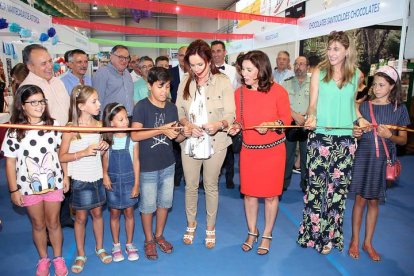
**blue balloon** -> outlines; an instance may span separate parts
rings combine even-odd
[[[56,45],[59,41],[59,39],[58,35],[56,35],[52,38],[51,43],[52,45]]]
[[[49,38],[49,36],[45,33],[41,33],[39,37],[39,41],[42,42],[44,42],[48,40]]]
[[[20,30],[23,28],[18,24],[16,23],[13,23],[9,24],[9,31],[13,33],[17,33],[21,31]]]
[[[22,28],[19,33],[19,35],[23,38],[28,38],[32,36],[32,31],[28,29]]]
[[[56,33],[56,30],[52,27],[48,29],[47,33],[49,37],[54,37]]]
[[[54,63],[53,66],[53,71],[56,72],[60,70],[61,66],[60,64],[56,63]]]

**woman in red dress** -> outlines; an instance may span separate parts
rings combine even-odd
[[[250,51],[241,59],[242,85],[235,93],[236,113],[236,122],[229,131],[229,135],[234,135],[241,130],[243,131],[243,145],[240,154],[240,167],[241,193],[245,194],[244,203],[248,229],[248,237],[241,247],[245,252],[250,251],[253,247],[254,242],[258,240],[259,231],[256,225],[259,203],[259,198],[264,198],[265,204],[265,226],[260,244],[257,251],[260,256],[269,253],[272,232],[278,209],[279,197],[282,193],[285,164],[285,136],[282,129],[278,128],[273,129],[258,126],[281,126],[290,124],[291,120],[289,99],[288,94],[284,88],[273,81],[271,65],[268,56],[261,51]]]

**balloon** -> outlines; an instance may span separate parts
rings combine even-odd
[[[48,29],[47,33],[49,37],[54,37],[56,33],[56,30],[52,27]]]
[[[31,30],[23,28],[22,28],[19,33],[22,38],[28,38],[32,36],[32,34]]]
[[[44,42],[48,40],[49,38],[49,36],[45,33],[41,33],[39,37],[39,41],[42,42]]]
[[[21,31],[20,30],[23,28],[18,24],[14,23],[10,23],[12,24],[9,24],[9,31],[13,33],[17,33]]]
[[[58,35],[54,35],[56,36],[52,37],[51,45],[52,43],[52,45],[56,45],[59,41],[59,39]]]
[[[10,25],[7,23],[7,19],[3,18],[0,18],[0,29],[4,29],[8,27]]]

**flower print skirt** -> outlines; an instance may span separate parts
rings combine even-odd
[[[300,226],[299,232],[298,243],[303,247],[314,247],[318,252],[322,252],[324,245],[335,247],[342,251],[343,247],[343,219],[348,188],[351,182],[352,165],[356,148],[355,139],[351,136],[334,136],[315,133],[311,133],[307,143],[307,153],[308,185],[306,194],[304,198],[303,220]]]

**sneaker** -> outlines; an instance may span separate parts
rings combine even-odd
[[[299,168],[293,168],[292,172],[298,174],[302,173],[301,172],[301,169]]]
[[[50,259],[46,257],[39,260],[37,264],[36,276],[49,276]]]
[[[68,270],[66,266],[65,261],[62,257],[55,257],[57,258],[53,259],[53,263],[55,271],[55,276],[67,276],[68,274]]]
[[[130,261],[134,261],[139,259],[138,251],[135,245],[131,243],[130,244],[126,244],[126,252],[128,255],[128,260]]]
[[[122,253],[120,243],[116,243],[118,244],[114,244],[112,250],[112,254],[113,258],[112,258],[114,262],[119,262],[124,260],[124,257]]]

